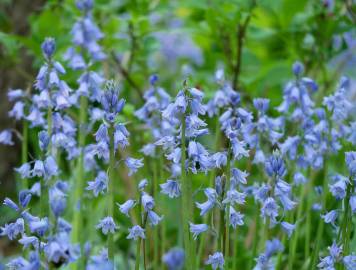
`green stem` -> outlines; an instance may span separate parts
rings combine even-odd
[[[304,188],[301,186],[300,185],[299,197],[300,199],[299,200],[300,202],[298,206],[297,216],[295,222],[297,227],[293,236],[290,242],[290,247],[289,251],[288,264],[289,269],[293,269],[293,264],[296,251],[297,243],[298,242],[300,227],[299,229],[300,224],[300,222],[299,224],[303,212],[304,204],[304,196],[307,190],[307,185],[305,185]],[[311,179],[308,180],[311,181]]]
[[[345,255],[349,255],[349,245],[348,245],[350,238],[351,232],[351,228],[350,224],[352,223],[352,215],[350,209],[350,205],[349,203],[352,191],[353,185],[352,186],[353,181],[350,176],[350,182],[347,187],[347,193],[345,198],[344,199],[344,215],[343,220],[342,237],[343,251]]]
[[[220,134],[221,134],[220,130],[219,113],[218,113],[216,117],[215,128],[216,133],[215,134],[215,146],[214,151],[218,151],[220,143]],[[203,254],[205,245],[206,238],[209,236],[206,234],[202,234],[201,240],[200,243],[198,250],[197,261],[197,268],[201,267],[200,266],[201,258]],[[216,170],[214,169],[210,172],[209,187],[213,187],[216,174]],[[208,213],[204,218],[204,219],[203,223],[206,224],[210,218],[212,214],[213,213]]]
[[[135,270],[139,270],[140,266],[141,248],[141,239],[140,236],[137,240],[136,252],[135,265]],[[141,215],[142,210],[142,206],[141,197],[140,197],[138,205],[138,222],[139,220],[141,227],[142,225],[142,213]]]
[[[83,226],[83,218],[82,213],[83,209],[82,207],[83,193],[85,181],[84,176],[84,149],[86,136],[86,132],[83,128],[86,122],[87,116],[87,103],[88,105],[87,97],[81,96],[80,100],[79,125],[79,130],[78,141],[80,149],[80,153],[77,166],[77,177],[75,182],[74,199],[74,214],[73,218],[72,241],[75,243],[79,243],[81,251],[83,251],[84,241],[84,237],[80,237],[80,231]],[[77,262],[73,264],[73,270],[84,268],[84,256],[81,256]]]
[[[316,269],[317,260],[319,256],[319,252],[320,246],[322,239],[324,227],[324,220],[320,218],[319,220],[316,239],[315,246],[312,256],[311,262],[310,269]],[[325,163],[324,171],[325,173],[323,181],[323,185],[322,204],[322,211],[325,210],[326,206],[327,196],[328,182],[326,177],[327,175],[327,163]]]
[[[113,217],[114,215],[114,181],[115,163],[115,159],[114,138],[114,128],[111,124],[109,128],[110,144],[109,166],[109,171],[108,188],[107,193],[108,191],[108,203],[107,208],[108,212],[108,216]],[[108,235],[108,254],[109,260],[111,260],[115,265],[114,250],[114,236],[111,232]]]
[[[159,257],[159,232],[158,228],[153,228],[153,233],[154,253],[154,259],[153,257],[154,263],[154,269],[158,269]],[[158,187],[159,183],[158,172],[158,160],[153,160],[155,161],[153,165],[154,166],[153,170],[154,169],[153,173],[154,175],[153,180],[154,190],[153,194],[157,201],[158,199]],[[160,205],[159,201],[156,205]]]
[[[260,210],[258,204],[256,204],[256,208],[255,210],[256,216],[255,221],[256,219],[255,232],[255,233],[252,246],[252,256],[250,260],[248,269],[252,269],[252,266],[257,255],[257,251],[259,235],[260,223]]]
[[[27,163],[28,161],[28,124],[27,120],[23,120],[22,124],[23,126],[22,135],[22,139],[21,156],[21,160],[22,164]],[[28,179],[22,179],[21,181],[22,184],[20,185],[22,189],[28,189]]]
[[[305,194],[305,195],[309,193],[309,196],[306,196],[307,200],[307,203],[305,211],[306,213],[306,228],[305,247],[305,259],[306,261],[309,257],[310,253],[310,249],[311,243],[310,244],[311,228],[311,222],[312,208],[312,194],[313,182],[314,178],[315,177],[311,176],[308,183],[307,191]],[[300,199],[305,199],[303,198],[302,198]]]
[[[181,173],[182,195],[182,208],[181,206],[182,216],[183,238],[186,257],[186,263],[187,261],[186,268],[188,270],[193,270],[192,257],[193,255],[191,251],[190,239],[189,230],[189,221],[190,213],[189,196],[191,195],[189,192],[189,184],[186,175],[186,169],[185,165],[186,159],[186,141],[185,134],[186,124],[185,113],[182,117],[181,134]]]
[[[230,247],[230,205],[227,205],[226,209],[226,213],[225,220],[226,220],[225,225],[225,239],[224,252],[225,258],[228,258],[230,253],[229,251]],[[230,144],[229,142],[228,149],[227,157],[226,172],[226,190],[227,192],[230,188],[230,177],[231,155]]]

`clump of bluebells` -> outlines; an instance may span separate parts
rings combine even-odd
[[[334,93],[322,97],[324,91],[313,79],[306,77],[303,63],[295,62],[292,67],[292,79],[285,86],[282,93],[283,99],[279,106],[273,107],[274,101],[264,97],[257,97],[247,100],[224,78],[222,69],[217,72],[217,88],[210,100],[206,98],[205,91],[185,81],[179,91],[161,88],[158,74],[153,74],[148,81],[148,88],[143,95],[144,103],[125,101],[121,84],[106,77],[100,63],[111,57],[100,45],[104,35],[95,22],[93,15],[94,4],[92,0],[79,0],[76,4],[80,14],[71,31],[72,41],[61,61],[53,38],[46,38],[42,44],[43,61],[33,86],[27,90],[15,89],[8,92],[8,101],[14,104],[8,115],[23,124],[22,133],[10,127],[0,132],[0,144],[9,147],[21,142],[25,155],[14,170],[19,181],[17,198],[5,198],[2,205],[12,211],[12,219],[1,225],[0,235],[18,243],[23,253],[5,260],[9,269],[58,269],[68,267],[75,269],[191,269],[291,269],[305,267],[309,269],[356,269],[356,254],[352,243],[355,239],[356,187],[356,135],[355,104],[349,97],[351,80],[342,76]],[[36,151],[27,152],[28,132],[34,135]],[[67,83],[63,79],[69,71],[77,76],[75,83]],[[332,237],[323,239],[324,233]],[[344,163],[338,160],[344,155]]]

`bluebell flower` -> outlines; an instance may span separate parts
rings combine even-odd
[[[272,155],[266,160],[265,165],[265,169],[267,173],[270,177],[275,177],[279,178],[284,176],[286,172],[286,170],[285,165],[283,160],[279,155],[278,153],[275,153]]]
[[[145,230],[140,227],[139,225],[136,225],[131,228],[129,228],[129,236],[128,234],[127,239],[132,239],[137,240],[138,238],[145,239]]]
[[[350,173],[351,177],[355,177],[356,175],[356,152],[352,151],[350,152],[346,152],[345,154],[345,158],[346,164]]]
[[[352,213],[355,214],[356,212],[356,195],[352,195],[350,198],[349,202],[351,209]]]
[[[346,195],[346,191],[347,187],[348,179],[342,178],[341,179],[330,185],[329,183],[329,187],[330,191],[335,198],[339,200],[342,200]]]
[[[244,225],[244,219],[243,221],[244,215],[239,212],[237,212],[231,205],[230,207],[230,224],[235,230],[237,226],[241,226]]]
[[[284,155],[288,154],[288,155],[291,160],[295,160],[295,159],[297,155],[297,149],[300,142],[301,141],[299,136],[289,136],[285,141],[284,143],[280,143],[279,145],[279,149],[280,149],[282,154]]]
[[[247,179],[246,179],[249,174],[247,172],[239,170],[240,169],[234,168],[231,171],[232,176],[231,181],[232,184],[234,181],[234,186],[236,186],[238,184],[247,184]]]
[[[148,210],[147,213],[148,220],[150,225],[153,226],[154,226],[158,225],[160,221],[161,221],[163,217],[158,215],[152,210]]]
[[[105,116],[106,120],[112,123],[114,122],[116,116],[122,111],[125,104],[125,100],[123,99],[119,99],[118,92],[119,92],[117,83],[113,81],[108,81],[106,84],[106,89],[103,93],[101,100],[101,104],[105,112]]]
[[[294,183],[297,185],[299,185],[307,183],[308,180],[306,178],[301,172],[296,172],[293,177]]]
[[[219,269],[222,270],[224,269],[224,257],[222,253],[220,252],[216,252],[212,255],[209,255],[208,260],[206,260],[205,264],[207,265],[211,265],[213,270]]]
[[[25,234],[23,234],[22,237],[18,242],[24,246],[23,248],[26,249],[30,247],[31,246],[35,249],[37,249],[39,246],[39,239],[37,237],[33,236],[28,236]]]
[[[165,155],[167,159],[167,160],[171,160],[174,163],[179,163],[181,159],[181,148],[179,147],[174,148],[170,153],[169,153]]]
[[[143,166],[143,159],[136,159],[128,157],[128,158],[125,159],[125,163],[128,168],[129,168],[129,172],[128,175],[130,176],[137,172],[137,170]]]
[[[92,190],[95,197],[96,197],[100,194],[98,193],[104,193],[107,188],[108,178],[107,174],[103,171],[100,171],[94,181],[89,181],[88,183],[88,187],[87,185],[86,190]]]
[[[292,234],[295,229],[295,224],[292,224],[284,221],[282,222],[281,223],[281,227],[284,232],[288,235],[288,238],[290,238]]]
[[[109,143],[108,126],[104,123],[100,125],[96,133],[95,134],[95,138],[97,142],[104,142]]]
[[[45,176],[46,179],[50,179],[51,177],[59,175],[58,166],[56,162],[56,161],[53,156],[51,156],[51,155],[47,157],[44,162]]]
[[[294,75],[298,77],[303,74],[304,70],[304,67],[302,63],[298,61],[296,61],[295,63],[294,61],[292,68]]]
[[[14,100],[23,99],[21,98],[25,97],[25,92],[21,89],[10,89],[7,93],[8,100],[11,102],[16,101]]]
[[[225,176],[216,176],[215,181],[215,190],[217,194],[217,195],[221,196],[223,191],[223,188],[225,184],[226,178]]]
[[[200,209],[201,209],[200,215],[202,216],[204,215],[210,210],[214,207],[217,202],[217,198],[218,196],[215,190],[215,189],[210,188],[206,188],[204,191],[205,195],[206,195],[208,200],[206,202],[202,203],[200,203],[196,202],[196,206]]]
[[[148,211],[153,209],[155,205],[155,203],[153,197],[148,194],[145,192],[143,192],[141,197],[141,201],[145,211]]]
[[[103,249],[99,255],[93,256],[90,258],[90,262],[88,263],[87,268],[86,270],[95,270],[99,269],[106,270],[110,270],[114,269],[113,261],[112,263],[110,260],[109,262],[107,249]]]
[[[346,119],[350,113],[352,108],[352,104],[351,103],[348,99],[347,97],[347,93],[349,89],[349,82],[348,84],[349,79],[346,77],[341,77],[338,87],[334,94],[327,97],[324,97],[323,103],[332,114],[332,120],[339,124],[343,122],[342,121]]]
[[[318,268],[327,270],[328,269],[334,269],[334,265],[342,259],[341,256],[342,249],[334,242],[328,249],[329,249],[329,255],[325,257],[321,258],[319,263],[317,266]]]
[[[124,148],[129,145],[129,143],[128,139],[129,133],[126,128],[123,124],[117,124],[116,126],[115,124],[114,141],[115,149],[118,149],[118,145],[119,146],[122,148]]]
[[[265,221],[266,218],[270,218],[270,219],[272,223],[276,223],[276,218],[278,215],[278,211],[279,207],[274,198],[270,197],[269,197],[264,201],[263,206],[261,209],[261,215]]]
[[[253,103],[255,108],[261,113],[264,114],[268,110],[270,101],[269,99],[261,98],[255,98],[254,100],[253,98]]]
[[[13,107],[8,113],[9,117],[15,118],[18,121],[24,118],[25,117],[24,110],[25,105],[24,102],[20,101],[19,101],[15,103]]]
[[[73,246],[70,244],[69,235],[65,233],[62,232],[50,238],[48,242],[44,248],[44,252],[49,262],[53,262],[55,264],[61,263],[62,264],[67,264],[76,260],[79,256],[78,252],[79,252],[78,248],[77,246]]]
[[[22,218],[18,218],[14,223],[5,224],[4,227],[0,227],[1,231],[0,234],[1,236],[5,236],[6,235],[10,240],[14,240],[19,234],[23,234],[24,232],[24,221]]]
[[[249,156],[249,152],[246,148],[246,143],[237,139],[232,139],[231,142],[233,152],[233,156],[235,160],[238,160],[242,158],[243,157],[247,157]]]
[[[12,139],[12,132],[9,130],[2,130],[4,131],[0,132],[0,144],[9,145],[14,145],[14,143]]]
[[[267,257],[270,257],[279,252],[283,251],[284,248],[282,243],[277,238],[273,238],[275,239],[269,240],[266,242],[266,246],[265,253]]]
[[[254,196],[256,201],[258,201],[262,203],[264,203],[267,198],[268,198],[268,194],[271,188],[269,185],[263,184],[262,185],[262,186],[258,188],[254,191]]]
[[[50,225],[47,217],[41,219],[37,217],[31,217],[31,220],[28,220],[28,222],[31,233],[36,233],[38,236],[43,237],[45,233],[49,230]]]
[[[147,179],[143,179],[139,182],[138,187],[138,189],[142,191],[143,190],[145,189],[148,184],[148,180]]]
[[[51,209],[56,218],[62,215],[66,207],[66,194],[60,189],[56,186],[54,186],[49,189],[49,201]]]
[[[237,204],[244,204],[245,202],[246,194],[236,191],[238,190],[232,189],[227,191],[226,198],[221,202],[225,204],[227,204],[228,203],[232,205]]]
[[[179,197],[181,193],[180,185],[178,181],[177,180],[173,180],[169,179],[165,182],[167,183],[160,184],[161,189],[161,193],[168,195],[171,198]]]
[[[278,199],[279,199],[284,209],[284,210],[289,211],[293,209],[294,209],[297,204],[296,202],[292,201],[289,197],[289,195],[285,194],[280,194],[279,196],[278,194]]]
[[[50,142],[50,138],[47,131],[46,131],[43,130],[38,133],[39,142],[39,146],[42,151],[46,151],[48,146]]]
[[[70,233],[72,229],[72,227],[70,223],[63,219],[64,218],[59,217],[57,220],[57,228],[58,232],[63,232]]]
[[[154,157],[156,152],[155,149],[156,151],[156,146],[154,144],[150,143],[145,145],[141,148],[140,152],[141,152],[145,155],[150,157]]]
[[[125,214],[128,218],[129,216],[129,211],[136,205],[136,201],[131,199],[128,200],[122,204],[118,204],[117,202],[117,204],[121,213]]]
[[[343,263],[346,269],[347,270],[351,270],[356,269],[356,255],[355,255],[351,254],[353,255],[344,256],[342,260]]]
[[[331,210],[331,211],[326,213],[325,215],[321,215],[321,217],[324,221],[325,223],[329,223],[333,225],[334,226],[335,226],[335,222],[338,216],[338,211],[336,210]]]
[[[53,55],[56,49],[56,47],[55,40],[52,38],[46,38],[44,42],[42,43],[41,48],[43,53],[47,59],[50,59]]]
[[[207,231],[208,229],[208,225],[204,224],[194,224],[190,222],[189,221],[190,228],[190,232],[193,233],[193,239],[196,240],[199,234],[200,234]]]
[[[19,211],[19,208],[16,203],[13,202],[10,198],[6,197],[3,202],[3,204],[11,208],[16,211]]]
[[[168,270],[179,270],[183,268],[185,260],[185,253],[183,249],[179,248],[172,248],[166,253],[162,256],[162,260],[165,265],[167,266]]]
[[[26,208],[30,201],[32,197],[32,194],[30,190],[21,190],[19,193],[19,204],[20,204],[22,208]]]
[[[226,165],[227,163],[227,156],[226,152],[218,152],[214,154],[211,157],[215,164],[216,169],[217,168],[221,168],[221,167]]]
[[[118,228],[114,221],[112,217],[108,216],[104,218],[100,220],[101,221],[97,224],[96,229],[101,229],[102,233],[106,235],[109,233],[115,233],[115,230],[118,229]]]
[[[36,176],[41,177],[45,176],[45,170],[43,161],[40,160],[36,160],[33,168],[31,172],[31,176],[34,177]]]

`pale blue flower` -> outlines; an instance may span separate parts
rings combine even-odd
[[[112,217],[108,216],[104,218],[100,220],[101,221],[97,224],[96,229],[101,229],[102,233],[106,235],[109,233],[115,233],[115,230],[119,228],[118,227],[115,223]]]
[[[142,226],[136,225],[131,228],[129,228],[129,236],[128,234],[127,239],[132,239],[137,240],[138,238],[145,239],[145,230],[140,227]]]
[[[222,253],[220,252],[216,252],[212,255],[209,255],[208,260],[206,260],[205,264],[207,265],[211,265],[213,270],[219,269],[222,270],[224,269],[224,257]]]
[[[207,231],[208,229],[208,225],[204,224],[194,224],[190,222],[189,221],[190,228],[190,232],[193,233],[193,239],[196,240],[199,234],[200,234]]]

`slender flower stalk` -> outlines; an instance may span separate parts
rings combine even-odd
[[[216,117],[215,124],[215,136],[214,151],[218,151],[220,144],[220,139],[221,135],[219,117],[219,112]],[[208,236],[207,234],[202,234],[202,235],[200,243],[198,250],[197,257],[196,263],[197,261],[197,267],[199,267],[200,266],[201,258],[204,253],[205,243]],[[210,172],[209,187],[213,186],[215,177],[216,175],[216,170],[215,168]],[[213,218],[213,213],[209,213],[208,215],[204,216],[204,220],[203,223],[205,224],[210,220],[208,219]]]
[[[108,216],[113,217],[114,215],[114,207],[115,203],[114,198],[114,190],[115,168],[115,155],[114,134],[114,129],[113,124],[111,124],[108,130],[109,138],[110,138],[109,151],[110,151],[109,158],[109,168],[108,187],[107,191],[108,193],[108,197],[107,208]],[[109,260],[111,260],[115,265],[114,248],[114,235],[112,234],[108,234],[108,254]]]
[[[183,234],[184,246],[187,256],[187,269],[190,270],[194,269],[192,262],[192,254],[190,237],[189,230],[189,221],[191,214],[189,202],[190,201],[189,196],[192,196],[189,192],[189,185],[188,180],[186,174],[186,139],[185,135],[186,127],[186,116],[183,112],[181,122],[181,172],[182,194],[182,200],[181,204],[182,220]]]
[[[226,258],[230,256],[230,207],[228,204],[225,211],[225,227],[224,242],[223,253],[225,257]],[[226,189],[229,189],[231,185],[230,181],[231,175],[230,177],[231,171],[231,149],[230,144],[229,142],[228,149],[227,157],[226,170]],[[228,262],[226,265],[227,265],[228,268]]]
[[[315,243],[314,250],[312,254],[310,267],[312,269],[316,267],[319,256],[320,247],[324,230],[324,226],[325,224],[323,219],[319,219],[319,221],[317,229],[317,233]],[[327,177],[328,170],[327,163],[326,163],[324,167],[324,168],[323,189],[321,207],[322,209],[326,209],[327,195],[328,184]]]

